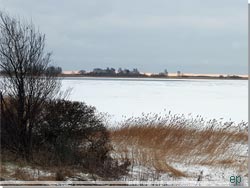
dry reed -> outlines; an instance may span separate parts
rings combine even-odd
[[[119,158],[123,159],[126,158],[130,159],[132,168],[135,166],[140,166],[153,167],[158,173],[166,172],[176,177],[187,176],[186,174],[171,166],[172,163],[199,164],[204,165],[225,165],[229,166],[234,164],[242,146],[247,144],[248,137],[247,130],[248,123],[242,122],[237,125],[232,122],[223,123],[222,121],[211,120],[207,121],[198,115],[196,118],[187,118],[183,115],[171,115],[170,113],[162,117],[156,114],[148,114],[138,118],[130,118],[117,127],[110,128],[110,134],[114,149],[114,155]]]

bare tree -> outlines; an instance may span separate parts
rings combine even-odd
[[[60,89],[60,81],[55,72],[46,71],[49,66],[51,57],[51,53],[45,53],[44,49],[45,45],[45,35],[36,30],[32,23],[21,22],[19,19],[13,18],[6,14],[0,12],[0,68],[4,74],[0,81],[0,88],[3,94],[3,116],[8,117],[9,122],[2,125],[0,127],[6,131],[1,130],[2,144],[8,144],[8,147],[23,155],[26,159],[30,159],[32,148],[32,132],[35,125],[35,121],[42,107],[46,100],[54,98],[58,93]]]

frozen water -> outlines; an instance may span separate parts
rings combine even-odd
[[[73,89],[69,99],[79,101],[83,101],[96,107],[99,112],[106,112],[112,115],[112,120],[120,121],[125,117],[139,116],[143,113],[166,113],[170,110],[172,114],[182,114],[187,115],[191,113],[194,116],[199,115],[209,119],[216,119],[223,118],[223,121],[229,121],[230,119],[233,121],[239,122],[243,120],[248,122],[248,113],[247,109],[248,93],[247,80],[229,80],[183,79],[161,79],[129,78],[64,78],[62,82],[63,84],[63,89],[71,88]]]

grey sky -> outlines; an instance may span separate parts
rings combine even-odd
[[[11,14],[28,20],[32,20],[41,31],[46,34],[47,49],[53,52],[53,58],[54,62],[65,70],[81,70],[79,69],[91,70],[97,67],[104,68],[109,67],[120,68],[133,68],[137,67],[140,71],[151,72],[156,72],[163,71],[166,67],[170,73],[179,70],[183,72],[206,73],[247,74],[247,0],[45,0],[41,1],[27,0],[0,0],[0,9],[5,11]]]

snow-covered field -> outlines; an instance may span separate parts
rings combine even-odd
[[[173,114],[182,114],[195,116],[200,115],[205,118],[210,119],[216,119],[223,118],[223,121],[229,121],[230,119],[233,121],[239,122],[243,120],[248,122],[247,103],[248,94],[247,89],[248,80],[226,80],[186,79],[180,80],[174,79],[168,80],[164,79],[126,78],[65,78],[62,82],[63,89],[71,88],[73,89],[69,99],[79,101],[83,101],[96,107],[98,111],[110,113],[112,121],[119,121],[132,116],[141,116],[142,113],[164,113],[169,111]]]

